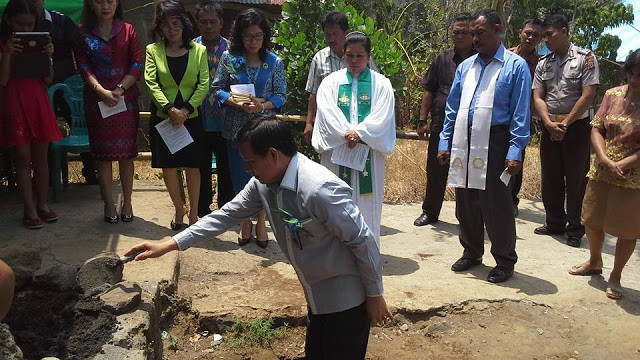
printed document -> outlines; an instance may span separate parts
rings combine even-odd
[[[183,148],[194,142],[194,141],[190,134],[184,125],[176,127],[172,125],[169,119],[166,119],[156,125],[155,127],[160,135],[167,146],[172,155],[174,154]]]
[[[369,151],[370,150],[369,146],[359,143],[353,148],[349,149],[346,143],[341,146],[334,149],[331,157],[331,161],[335,164],[351,168],[360,171],[364,170]]]

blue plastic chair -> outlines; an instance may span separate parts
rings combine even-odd
[[[84,83],[82,79],[79,75],[73,75],[65,80],[63,83],[54,84],[48,90],[48,95],[53,109],[54,107],[54,94],[58,91],[63,91],[63,98],[70,108],[71,116],[70,132],[69,136],[51,144],[52,154],[51,164],[52,168],[53,200],[57,202],[60,199],[63,183],[65,188],[68,186],[68,165],[66,158],[66,153],[82,153],[90,151],[88,134],[83,105],[83,93]]]
[[[216,174],[217,172],[217,166],[216,159],[215,155],[212,154],[211,170],[211,174]]]

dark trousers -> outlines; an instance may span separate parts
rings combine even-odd
[[[442,206],[443,200],[445,194],[449,168],[449,164],[441,165],[438,161],[437,156],[440,132],[442,128],[440,124],[435,124],[431,126],[427,155],[427,180],[425,197],[422,206],[423,213],[438,220]]]
[[[480,259],[484,253],[484,232],[485,226],[491,243],[491,252],[495,259],[498,267],[507,270],[512,270],[517,260],[517,255],[515,250],[516,240],[515,220],[511,195],[511,187],[505,185],[499,178],[505,167],[504,162],[508,151],[510,134],[507,127],[495,126],[491,128],[485,190],[462,188],[456,188],[456,216],[460,223],[459,232],[460,242],[464,249],[463,258]]]
[[[553,230],[559,230],[566,229],[567,235],[582,237],[584,233],[584,227],[581,223],[581,217],[582,203],[585,192],[587,181],[586,175],[590,165],[590,136],[591,128],[588,117],[577,121],[570,125],[562,141],[551,141],[549,132],[543,127],[541,136],[540,153],[542,176],[542,197],[546,215],[546,225]],[[566,199],[566,212],[565,209],[565,197]]]
[[[364,303],[356,307],[340,312],[327,314],[317,315],[312,314],[309,308],[305,350],[305,359],[320,360],[351,360],[364,359],[367,349],[370,326],[370,322],[367,315]]]
[[[205,132],[202,141],[203,153],[203,158],[201,162],[200,174],[201,178],[198,211],[198,216],[202,217],[211,212],[210,205],[211,207],[213,196],[211,170],[212,154],[216,156],[217,178],[217,201],[218,209],[234,198],[234,193],[229,170],[227,150],[226,147],[227,141],[222,137],[221,132]]]
[[[518,206],[520,200],[518,197],[518,195],[522,185],[524,166],[526,148],[522,150],[522,167],[520,171],[514,176],[513,176],[512,199],[513,205]]]

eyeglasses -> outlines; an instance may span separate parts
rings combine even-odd
[[[248,41],[246,42],[253,41],[262,41],[264,37],[264,34],[262,33],[259,33],[255,34],[250,34],[242,35],[243,42],[244,41]]]
[[[183,26],[182,22],[173,22],[171,23],[164,23],[160,24],[160,27],[167,30],[179,30],[183,28]]]
[[[215,20],[199,20],[198,23],[203,26],[209,26],[207,25],[215,26],[219,24],[220,24],[220,22]]]

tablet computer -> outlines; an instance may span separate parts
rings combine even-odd
[[[21,78],[28,78],[35,77],[39,78],[51,75],[51,58],[43,52],[46,45],[52,41],[48,32],[14,32],[15,38],[20,39],[20,43],[23,47],[22,51],[16,54],[13,62],[14,76]]]

